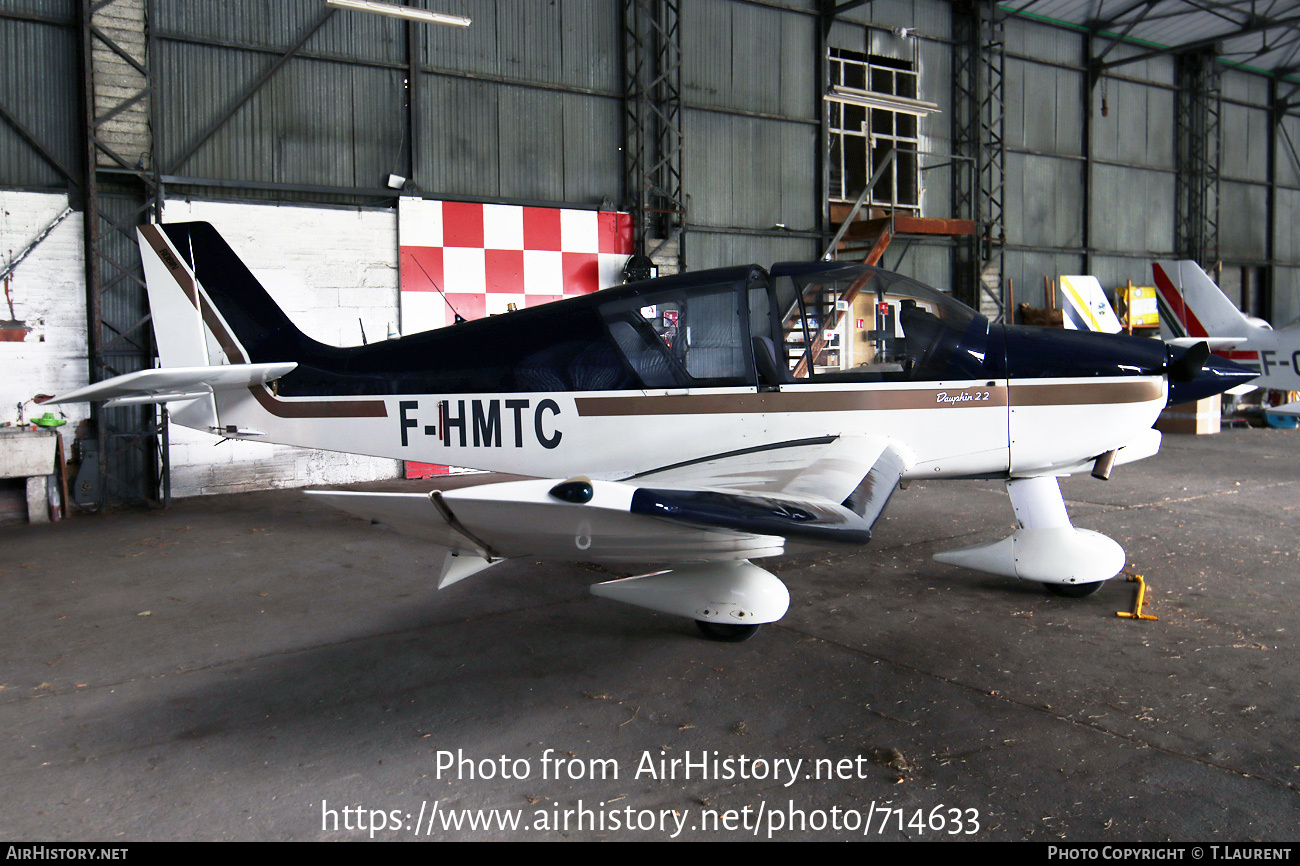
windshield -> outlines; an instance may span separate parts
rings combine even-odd
[[[776,366],[795,380],[852,381],[983,379],[1002,367],[999,358],[986,358],[989,329],[988,321],[975,311],[944,294],[907,277],[864,265],[826,263],[775,266],[772,271],[780,330]]]

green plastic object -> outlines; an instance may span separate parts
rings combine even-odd
[[[31,423],[41,427],[52,428],[62,426],[67,423],[65,419],[57,418],[50,412],[46,412],[42,417],[31,419]]]

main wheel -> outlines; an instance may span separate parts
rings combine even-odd
[[[723,642],[742,642],[753,636],[757,631],[760,625],[717,623],[696,620],[696,624],[702,634],[711,640]]]
[[[1072,598],[1084,598],[1097,592],[1105,581],[1070,584],[1044,583],[1044,586],[1053,594],[1061,597]]]

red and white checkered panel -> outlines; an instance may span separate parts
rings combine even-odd
[[[626,213],[435,201],[403,197],[399,202],[400,290],[401,331],[404,335],[452,324],[456,313],[469,320],[506,312],[510,303],[523,308],[620,284],[622,268],[633,250],[631,215]],[[407,478],[447,473],[447,467],[407,462]]]
[[[632,252],[631,215],[624,213],[438,201],[404,198],[399,203],[400,272],[402,332],[407,334],[451,324],[456,312],[468,320],[505,312],[511,302],[520,308],[587,293],[620,283],[622,267]]]

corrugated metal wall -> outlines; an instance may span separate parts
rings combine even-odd
[[[401,24],[375,16],[334,14],[293,59],[248,96],[263,75],[325,12],[321,3],[210,2],[154,3],[154,55],[149,62],[157,81],[155,144],[157,165],[165,175],[254,183],[375,189],[402,161],[405,60],[405,35]],[[248,99],[192,155],[188,155],[206,131],[243,98]]]
[[[695,269],[747,261],[769,264],[780,259],[815,257],[819,251],[816,239],[791,235],[819,230],[817,150],[821,110],[816,89],[816,17],[809,14],[718,0],[694,0],[682,4],[683,184],[688,196],[687,263]]]
[[[475,19],[469,30],[418,25],[412,59],[405,22],[327,8],[318,0],[149,0],[155,79],[154,159],[174,192],[392,206],[388,174],[406,175],[428,196],[539,202],[586,207],[625,202],[622,4],[613,0],[464,0],[452,6]],[[1042,278],[1089,269],[1107,285],[1149,281],[1149,260],[1173,252],[1176,171],[1174,61],[1161,56],[1115,67],[1093,91],[1087,117],[1085,33],[1014,17],[1006,23],[1006,274],[1016,282],[1016,299],[1042,303]],[[682,0],[683,183],[688,197],[686,260],[690,267],[817,256],[823,224],[821,66],[818,0]],[[1270,314],[1280,323],[1300,314],[1300,232],[1286,216],[1300,201],[1300,117],[1286,116],[1277,129],[1270,168],[1269,80],[1246,70],[1223,68],[1220,249],[1229,268],[1275,265]],[[76,0],[0,0],[0,103],[74,175],[84,170]],[[951,176],[943,156],[951,149],[952,5],[942,0],[876,0],[845,13],[825,34],[824,45],[916,62],[922,98],[940,106],[919,124],[923,151],[922,216],[951,216]],[[13,188],[69,188],[67,179],[8,123],[0,120],[0,184]],[[891,251],[886,263],[943,286],[948,280],[946,241],[929,240]],[[324,23],[278,71],[265,76],[327,14]],[[1141,50],[1120,46],[1106,60],[1121,59]]]
[[[467,31],[428,27],[422,62],[426,71],[420,84],[423,127],[416,180],[422,189],[445,195],[543,201],[590,206],[622,200],[622,47],[621,10],[618,3],[584,0],[552,4],[515,0],[468,3],[465,8],[475,21]]]
[[[617,3],[583,0],[552,4],[519,0],[477,0],[466,5],[475,23],[467,30],[416,25],[419,70],[415,166],[410,165],[407,110],[409,63],[406,23],[373,15],[337,10],[302,46],[296,57],[271,77],[190,157],[185,156],[206,130],[248,93],[282,53],[302,38],[326,12],[319,2],[192,0],[184,4],[158,3],[154,68],[160,81],[159,106],[159,163],[167,175],[294,186],[382,190],[389,173],[409,177],[424,192],[440,195],[594,205],[622,198],[620,9]]]
[[[1074,30],[1014,19],[1008,23],[1007,102],[1008,251],[1006,273],[1016,284],[1016,300],[1043,304],[1043,280],[1072,272],[1090,272],[1108,286],[1151,283],[1150,261],[1174,254],[1176,171],[1174,59],[1154,57],[1115,67],[1092,92],[1092,112],[1085,125],[1085,35]],[[1225,284],[1242,284],[1241,270],[1276,261],[1271,309],[1258,309],[1283,324],[1300,314],[1300,236],[1284,216],[1300,199],[1300,160],[1287,139],[1300,140],[1300,119],[1286,116],[1277,133],[1275,228],[1271,255],[1268,235],[1269,163],[1269,79],[1248,71],[1223,68],[1222,79],[1219,241]],[[1140,48],[1121,46],[1110,51],[1108,62],[1141,53]]]
[[[1092,90],[1090,111],[1084,63],[1088,45],[1084,33],[1014,18],[1007,23],[1006,124],[1007,230],[1006,277],[1013,281],[1015,301],[1041,306],[1045,303],[1044,278],[1054,280],[1063,274],[1093,273],[1107,286],[1150,283],[1150,259],[1173,250],[1175,170],[1173,64],[1169,58],[1155,58],[1120,66]],[[1123,46],[1113,49],[1108,60],[1118,59],[1135,50]]]
[[[1229,70],[1223,77],[1223,116],[1224,144],[1221,169],[1220,218],[1220,246],[1225,262],[1239,265],[1262,264],[1268,258],[1267,229],[1269,167],[1267,156],[1270,131],[1268,81],[1258,76]]]
[[[0,118],[0,185],[11,188],[67,188],[69,179],[39,152],[42,148],[75,177],[80,178],[84,170],[80,137],[80,79],[78,67],[79,43],[75,0],[0,0],[0,88],[0,105],[39,143],[36,147],[6,121]]]
[[[1280,122],[1276,155],[1276,177],[1278,186],[1275,207],[1276,213],[1287,216],[1276,220],[1274,258],[1289,263],[1300,263],[1300,221],[1289,216],[1300,212],[1300,118],[1289,114]],[[1276,324],[1280,325],[1300,318],[1300,264],[1274,268],[1275,285],[1272,300],[1272,315]]]

